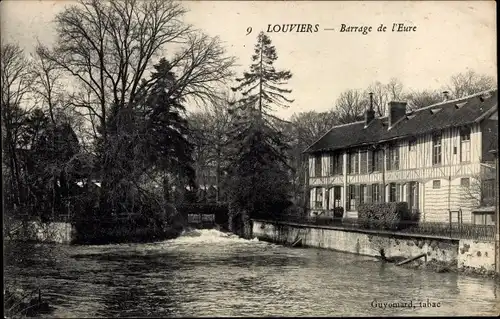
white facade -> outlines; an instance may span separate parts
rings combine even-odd
[[[420,210],[420,221],[448,222],[449,218],[449,210],[462,210],[463,223],[471,222],[471,210],[478,206],[480,197],[478,185],[482,167],[482,137],[480,124],[475,124],[469,127],[470,131],[457,128],[445,129],[438,134],[434,133],[392,142],[393,152],[389,151],[387,142],[378,144],[383,159],[379,169],[373,169],[373,153],[375,148],[371,145],[362,148],[343,150],[337,153],[342,159],[342,170],[336,173],[332,171],[331,161],[335,152],[323,153],[319,157],[309,156],[309,177],[311,214],[323,214],[330,215],[334,206],[342,206],[346,210],[345,217],[357,217],[356,205],[360,202],[370,202],[377,193],[385,193],[385,199],[380,201],[409,201],[410,207]],[[349,165],[349,154],[354,152],[358,165]],[[396,169],[388,167],[388,157],[398,164]],[[321,159],[320,176],[315,176],[318,170],[317,159]],[[350,194],[348,190],[353,190],[355,195]],[[336,191],[333,187],[339,187]]]

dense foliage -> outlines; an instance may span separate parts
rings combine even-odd
[[[291,176],[286,151],[289,147],[285,141],[283,133],[275,123],[280,121],[269,113],[275,106],[286,107],[285,103],[293,102],[283,95],[292,91],[279,87],[293,76],[289,71],[277,71],[273,65],[277,58],[277,53],[268,36],[261,32],[258,36],[249,72],[244,72],[243,77],[236,80],[241,84],[232,90],[241,93],[242,98],[234,104],[232,126],[229,132],[229,138],[231,150],[229,157],[228,177],[227,181],[230,201],[235,208],[248,214],[253,217],[260,217],[267,215],[280,215],[291,203]]]
[[[388,203],[380,203],[360,204],[358,210],[358,218],[363,226],[369,228],[381,229],[396,230],[408,224],[411,218],[407,202],[390,202]]]

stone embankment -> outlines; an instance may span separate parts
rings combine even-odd
[[[465,239],[453,239],[445,237],[358,229],[347,229],[340,227],[307,225],[288,222],[277,222],[262,220],[253,220],[252,235],[258,239],[286,245],[291,245],[300,239],[301,245],[305,247],[317,247],[367,256],[380,257],[393,261],[415,257],[421,255],[426,256],[401,266],[416,269],[426,269],[438,272],[454,272],[473,276],[492,277],[499,278],[495,273],[495,246],[494,241],[485,241]]]

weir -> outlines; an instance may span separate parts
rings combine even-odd
[[[178,212],[182,215],[187,226],[199,229],[216,229],[227,230],[229,229],[228,224],[229,215],[227,206],[222,204],[204,204],[188,204],[177,207]]]

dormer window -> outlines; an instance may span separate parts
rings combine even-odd
[[[467,104],[467,100],[466,102],[458,103],[455,105],[455,108],[458,109],[462,108],[463,106]]]
[[[441,108],[433,108],[430,110],[431,114],[435,114],[442,110]]]

